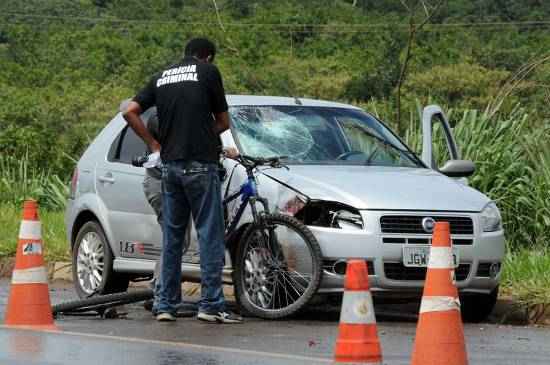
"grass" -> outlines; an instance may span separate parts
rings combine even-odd
[[[42,238],[44,246],[45,259],[50,262],[69,260],[70,254],[65,233],[64,220],[64,213],[61,211],[55,211],[41,210],[39,213],[42,224]],[[4,204],[0,206],[0,258],[10,257],[15,255],[21,218],[21,209],[10,204]]]
[[[511,296],[520,306],[528,310],[531,321],[536,324],[539,321],[550,306],[550,247],[542,247],[540,248],[522,248],[507,253],[504,263],[501,285],[502,289],[502,294]]]
[[[543,304],[550,305],[550,248],[547,247],[543,248],[522,248],[512,252],[508,252],[505,259],[502,277],[502,285],[517,301],[523,304],[529,304],[534,305]]]
[[[38,200],[41,207],[51,210],[63,210],[69,191],[68,184],[62,180],[59,176],[51,173],[46,169],[40,169],[33,165],[27,154],[19,159],[12,156],[4,156],[0,155],[0,204],[6,203],[19,206],[25,198],[32,198]]]

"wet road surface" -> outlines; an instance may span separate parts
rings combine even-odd
[[[160,364],[164,365],[181,364],[316,364],[331,363],[334,345],[337,333],[339,312],[333,308],[316,308],[293,319],[281,321],[266,321],[248,317],[243,325],[219,325],[200,322],[193,318],[181,318],[175,323],[157,323],[139,303],[123,308],[129,315],[120,319],[101,319],[97,317],[62,316],[55,321],[61,333],[48,333],[0,328],[0,364],[102,364],[133,364],[137,365]],[[521,327],[491,324],[465,324],[467,347],[471,365],[550,364],[550,328]],[[416,327],[412,312],[401,315],[381,315],[391,307],[377,308],[378,331],[382,346],[385,365],[409,364]],[[75,297],[70,285],[56,284],[50,287],[52,302],[56,303]],[[0,316],[3,316],[7,299],[8,282],[4,280],[0,282]],[[400,308],[393,308],[394,312],[399,313]]]

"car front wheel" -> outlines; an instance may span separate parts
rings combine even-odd
[[[114,256],[101,226],[98,222],[90,221],[83,225],[79,231],[73,249],[72,257],[73,271],[73,278],[75,289],[80,298],[84,298],[99,294],[105,294],[126,291],[129,283],[129,278],[122,274],[118,274],[113,271],[113,262]]]
[[[465,322],[470,322],[477,323],[486,320],[493,310],[497,302],[499,289],[498,285],[490,294],[475,294],[465,295],[460,298],[461,302],[461,311],[462,317]]]

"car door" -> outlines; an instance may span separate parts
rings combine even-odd
[[[468,183],[467,177],[473,173],[475,168],[473,162],[462,159],[451,128],[446,115],[440,107],[436,105],[431,105],[424,108],[422,118],[422,160],[427,166],[459,181],[464,184]]]
[[[107,158],[99,162],[96,168],[96,190],[106,209],[106,215],[114,237],[115,242],[111,242],[115,256],[142,258],[149,256],[156,256],[160,253],[161,231],[156,219],[154,212],[146,200],[143,190],[142,184],[144,176],[144,168],[131,165],[132,158],[143,155],[146,151],[146,147],[144,143],[134,132],[131,128],[125,126],[113,142],[107,154]]]

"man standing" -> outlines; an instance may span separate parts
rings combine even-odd
[[[143,182],[143,191],[147,200],[157,216],[158,223],[162,228],[162,201],[161,196],[162,174],[160,166],[150,167],[145,169],[145,176]],[[186,317],[196,315],[197,310],[197,306],[191,303],[182,303],[181,286],[179,286],[176,292],[177,312],[177,317]],[[159,123],[157,114],[155,112],[149,119],[147,123],[147,129],[156,141],[159,139]],[[154,275],[152,282],[152,287],[155,293],[155,296],[158,300],[158,294],[160,290],[160,257],[155,264]],[[156,307],[153,300],[144,302],[144,307],[156,315]],[[147,150],[149,154],[153,151]],[[182,248],[185,251],[187,247]]]
[[[216,53],[215,45],[207,39],[195,38],[186,45],[185,56],[182,61],[167,68],[154,76],[132,101],[124,114],[126,121],[145,142],[153,152],[160,152],[163,163],[162,184],[163,246],[161,257],[160,289],[158,297],[157,321],[174,321],[177,304],[175,300],[177,287],[181,285],[181,254],[189,218],[192,213],[199,239],[201,274],[201,295],[198,318],[206,321],[224,323],[239,323],[243,320],[234,314],[226,311],[222,285],[222,273],[225,255],[223,214],[217,163],[219,156],[218,135],[229,128],[228,108],[221,76],[218,70],[212,63]],[[159,142],[149,133],[140,117],[140,113],[153,105],[157,106],[159,121]]]

